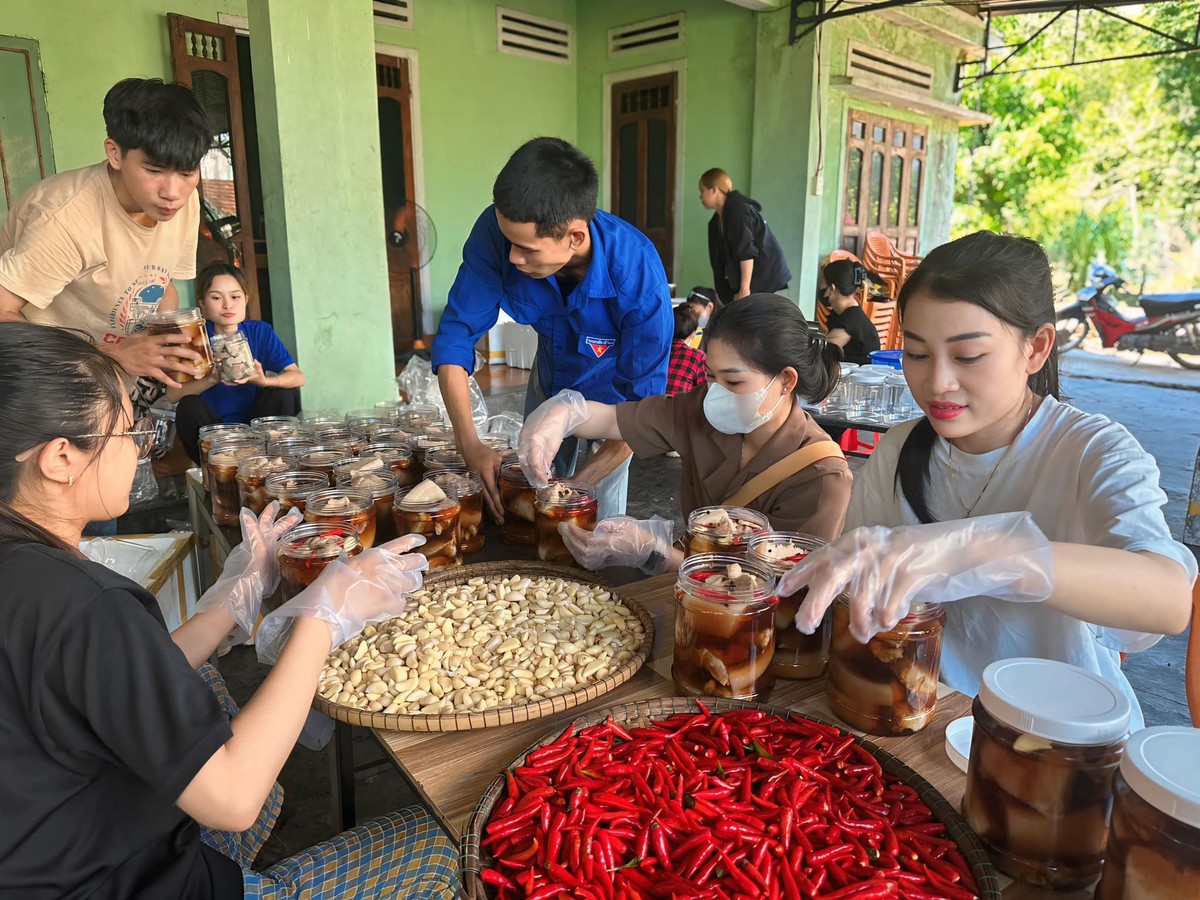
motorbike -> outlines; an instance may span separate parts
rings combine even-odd
[[[1124,290],[1126,283],[1108,265],[1092,264],[1087,285],[1076,294],[1076,302],[1056,310],[1057,343],[1061,353],[1077,348],[1095,327],[1104,347],[1143,352],[1150,350],[1164,352],[1181,365],[1190,369],[1200,369],[1200,291],[1181,293],[1127,295],[1142,308],[1144,316],[1132,318],[1123,314],[1113,295]]]

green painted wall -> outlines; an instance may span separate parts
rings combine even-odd
[[[496,40],[496,3],[483,0],[425,0],[415,5],[414,30],[375,26],[375,41],[418,51],[418,83],[425,180],[424,202],[438,229],[438,248],[430,269],[432,296],[425,301],[433,308],[435,326],[459,265],[462,246],[480,212],[490,203],[494,178],[513,151],[526,140],[543,134],[576,141],[576,66],[498,52]],[[503,5],[557,21],[575,24],[575,0],[505,0]]]
[[[816,284],[816,266],[822,241],[819,197],[814,194],[813,176],[817,168],[815,62],[813,38],[794,46],[788,44],[789,10],[782,10],[757,16],[757,52],[758,64],[754,105],[753,148],[753,183],[755,195],[764,205],[764,213],[783,250],[793,276],[787,292],[810,317],[812,290],[803,290],[800,286]]]
[[[105,132],[102,117],[103,96],[113,84],[125,77],[172,77],[166,15],[169,11],[215,22],[219,12],[244,14],[245,0],[124,0],[117,5],[99,0],[0,0],[0,33],[32,38],[39,42],[46,86],[47,106],[52,129],[56,168],[60,171],[89,165],[102,160]]]
[[[675,216],[682,217],[681,252],[676,261],[675,279],[681,292],[696,284],[712,284],[712,275],[707,253],[707,223],[710,215],[699,203],[697,186],[699,175],[716,165],[729,171],[737,188],[751,194],[755,189],[750,178],[754,92],[756,31],[755,14],[721,0],[605,0],[580,0],[578,7],[578,144],[601,166],[604,152],[603,81],[604,75],[676,60],[684,60],[683,129],[677,137],[683,144],[682,197]],[[683,47],[639,50],[611,59],[607,53],[607,29],[677,12],[685,10]],[[608,208],[608,198],[602,190],[601,207]]]
[[[249,0],[264,198],[275,326],[307,373],[304,401],[311,408],[357,409],[394,396],[394,371],[385,247],[378,227],[383,217],[371,9],[317,0]]]
[[[955,162],[959,125],[950,120],[919,115],[910,111],[849,98],[835,88],[828,91],[825,128],[827,173],[822,216],[825,253],[837,246],[845,182],[845,139],[850,107],[900,120],[924,124],[929,127],[929,143],[924,184],[925,197],[918,250],[923,253],[948,240],[954,194]],[[827,26],[822,61],[825,82],[832,75],[845,75],[849,44],[851,40],[879,47],[899,56],[917,61],[934,69],[933,97],[944,102],[958,102],[953,87],[957,50],[918,33],[872,16],[861,16],[839,20]]]

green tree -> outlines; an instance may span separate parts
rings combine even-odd
[[[1133,276],[1158,264],[1183,241],[1200,239],[1200,225],[1194,212],[1200,204],[1200,53],[1134,59],[984,78],[974,87],[980,108],[994,117],[993,123],[960,142],[955,232],[989,228],[1027,235],[1042,242],[1058,268],[1062,287],[1079,288],[1089,263],[1099,255]],[[1140,36],[1098,12],[1080,17],[1079,58],[1138,53],[1167,46],[1165,39]],[[1012,62],[1014,67],[1068,57],[1075,38],[1072,28],[1051,28]],[[1149,5],[1142,10],[1150,22],[1165,32],[1183,34],[1189,17],[1194,29],[1200,2]],[[1005,42],[1012,43],[1040,20],[1021,16],[992,21]],[[974,106],[975,96],[963,100]]]

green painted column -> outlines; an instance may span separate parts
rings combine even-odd
[[[830,167],[838,164],[826,157],[824,179],[818,179],[817,73],[816,42],[811,36],[794,46],[788,44],[789,9],[757,15],[757,55],[751,171],[751,194],[764,204],[764,213],[783,250],[793,276],[788,292],[810,319],[815,319],[815,292],[819,259],[834,247],[821,247],[821,191],[835,189],[838,180],[830,175]]]
[[[304,0],[249,0],[248,5],[274,325],[308,377],[303,396],[305,408],[358,409],[394,396],[394,365],[384,231],[371,4]]]

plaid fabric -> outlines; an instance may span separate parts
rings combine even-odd
[[[201,838],[204,843],[233,860],[245,869],[250,867],[268,838],[280,814],[284,798],[284,791],[277,781],[273,786],[255,823],[246,832],[223,832],[200,826]],[[239,713],[239,707],[231,696],[219,671],[209,663],[203,663],[197,670],[217,697],[223,709],[231,719]]]
[[[412,807],[361,824],[261,872],[244,871],[244,895],[247,900],[386,900],[452,900],[457,894],[457,850],[425,810]]]
[[[681,393],[686,393],[706,382],[706,355],[703,351],[690,347],[686,341],[675,341],[672,346],[670,354],[666,389],[665,393],[669,396]]]

